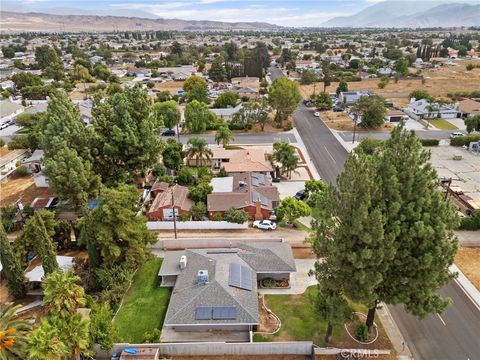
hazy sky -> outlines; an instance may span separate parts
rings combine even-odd
[[[316,25],[333,17],[353,14],[366,7],[382,0],[329,0],[325,1],[319,0],[297,1],[285,0],[267,1],[249,0],[238,1],[228,0],[173,0],[169,1],[159,0],[100,0],[96,1],[88,0],[81,1],[37,0],[2,1],[3,9],[13,11],[39,11],[52,8],[65,7],[94,11],[101,11],[102,14],[107,13],[114,15],[125,14],[125,10],[129,10],[128,14],[132,16],[143,16],[145,11],[163,18],[177,18],[191,20],[213,20],[234,22],[239,21],[259,21],[288,26],[307,26]]]

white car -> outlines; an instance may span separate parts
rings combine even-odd
[[[314,115],[316,117],[320,117],[320,112],[315,112]]]
[[[265,230],[275,230],[277,226],[276,227],[276,223],[270,220],[257,220],[259,221],[254,221],[253,226],[255,228],[257,228]]]
[[[453,132],[450,134],[450,138],[453,138],[451,139],[463,136],[463,133],[459,132]]]

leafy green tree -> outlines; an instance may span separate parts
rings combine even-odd
[[[161,118],[162,122],[162,125],[170,129],[174,127],[180,122],[181,116],[180,110],[178,105],[176,101],[170,100],[171,101],[158,102],[153,105],[153,110],[155,114],[156,118]]]
[[[216,100],[215,98],[214,107],[215,108],[220,108],[235,107],[239,98],[239,95],[235,93],[231,92],[225,92],[221,94],[220,94]]]
[[[202,220],[206,214],[207,212],[207,208],[204,202],[198,202],[192,206],[191,210],[192,216],[194,219],[195,220]]]
[[[36,250],[38,254],[42,260],[42,266],[44,270],[45,276],[59,269],[58,264],[56,260],[56,244],[53,243],[52,235],[48,233],[47,228],[43,219],[39,212],[35,212],[31,222],[29,223],[29,227],[25,226],[25,232],[32,234],[32,238],[34,239],[36,246]]]
[[[279,125],[290,116],[297,107],[301,97],[298,86],[296,83],[284,77],[281,77],[274,80],[269,89],[269,96],[268,96],[270,104],[275,110],[275,120]]]
[[[185,125],[188,130],[193,133],[199,133],[203,132],[207,129],[208,125],[212,123],[216,117],[214,113],[210,110],[208,108],[206,104],[198,101],[194,100],[188,103],[185,109]]]
[[[480,131],[480,114],[478,114],[471,116],[467,117],[464,121],[465,123],[467,132],[470,133],[473,131]]]
[[[3,226],[0,222],[0,256],[3,267],[3,276],[6,282],[7,288],[14,298],[21,298],[25,296],[27,292],[26,284],[26,280],[24,276],[24,270],[22,267],[17,254],[13,250],[4,230]],[[0,332],[2,329],[0,326]]]
[[[51,47],[47,45],[42,45],[44,46],[37,47],[35,50],[35,59],[41,69],[45,69],[55,63],[61,62],[58,53]]]
[[[320,197],[324,197],[328,193],[329,189],[327,184],[321,180],[307,180],[305,183],[304,192],[305,198],[305,202],[312,208],[314,207]]]
[[[66,344],[67,350],[71,359],[78,359],[82,355],[90,355],[90,346],[91,348],[89,329],[89,321],[82,318],[82,315],[77,313],[62,319],[55,317],[49,319],[58,330],[62,341]]]
[[[230,129],[226,126],[222,126],[220,127],[219,127],[215,135],[215,140],[218,146],[221,142],[224,149],[226,147],[233,139]]]
[[[132,186],[121,184],[116,188],[104,189],[101,194],[102,200],[98,206],[85,217],[81,226],[80,242],[89,246],[89,266],[94,269],[101,263],[110,268],[116,265],[123,265],[132,270],[144,262],[149,251],[147,245],[154,242],[155,238],[148,230],[146,226],[146,218],[142,216],[137,216],[139,196],[137,190]]]
[[[188,186],[194,185],[196,183],[194,175],[192,169],[191,169],[187,167],[183,167],[177,174],[176,179],[179,185]]]
[[[85,83],[90,82],[94,82],[95,78],[91,76],[89,70],[85,67],[83,65],[77,64],[71,69],[70,74],[72,80],[78,81],[84,83],[84,87],[85,91],[87,90],[86,85]]]
[[[114,94],[103,102],[96,102],[92,111],[94,120],[93,125],[93,135],[92,143],[95,154],[94,170],[101,175],[104,183],[108,185],[113,185],[138,175],[155,164],[161,151],[161,143],[158,137],[158,130],[154,121],[151,116],[151,101],[146,92],[138,87],[126,88],[123,92]]]
[[[206,203],[208,194],[210,194],[213,190],[213,188],[209,183],[205,182],[201,182],[198,184],[190,188],[189,191],[188,197],[192,200],[197,203],[200,202]]]
[[[323,86],[324,86],[323,90],[324,94],[326,92],[326,88],[331,85],[332,77],[332,72],[330,69],[329,64],[327,61],[323,61],[322,64],[322,71],[323,77],[322,75]]]
[[[53,325],[45,318],[40,324],[32,333],[30,337],[26,348],[28,353],[27,360],[64,360],[70,355],[69,350],[65,342],[61,339],[61,335],[59,329]]]
[[[223,58],[219,55],[212,63],[212,65],[208,72],[208,74],[211,80],[215,82],[220,82],[225,80],[227,76],[226,73],[225,69],[223,65]]]
[[[3,46],[1,50],[2,50],[2,53],[5,58],[11,59],[15,57],[15,49],[9,46],[7,47]]]
[[[44,170],[49,179],[49,184],[52,189],[61,199],[66,200],[77,209],[85,207],[89,199],[95,198],[98,194],[100,186],[100,176],[94,173],[90,162],[84,160],[77,154],[76,150],[66,147],[61,149],[52,157],[47,157],[44,162],[45,168]]]
[[[98,78],[105,81],[109,81],[108,80],[111,75],[111,73],[107,66],[101,63],[97,63],[93,68],[93,74]]]
[[[19,91],[23,89],[24,88],[34,86],[41,86],[43,83],[40,76],[26,72],[21,72],[12,76],[12,80],[15,84],[15,89]]]
[[[269,121],[269,114],[270,108],[267,99],[263,98],[260,100],[252,100],[246,103],[244,103],[240,112],[244,116],[252,121],[253,124],[257,124],[261,126],[261,131],[264,131],[264,127]]]
[[[357,103],[353,107],[354,110],[361,118],[360,126],[366,128],[372,128],[380,126],[384,123],[387,111],[384,98],[380,96],[376,95],[370,96],[361,96]]]
[[[275,209],[275,213],[280,220],[284,220],[288,223],[292,223],[300,217],[306,216],[310,215],[311,211],[309,206],[304,202],[293,197],[287,197],[282,200],[280,204]]]
[[[110,350],[114,344],[115,334],[115,330],[112,323],[113,314],[108,304],[95,304],[92,309],[90,316],[90,330],[89,328],[91,343],[94,344],[98,344],[102,350]]]
[[[411,98],[415,98],[415,100],[419,100],[424,99],[428,100],[432,99],[432,96],[425,90],[415,90],[409,94],[410,99]]]
[[[305,69],[307,70],[302,71],[301,76],[301,80],[299,81],[303,84],[311,84],[319,81],[319,77],[317,75],[314,70],[309,69]]]
[[[380,150],[383,142],[382,140],[374,138],[370,136],[368,136],[362,138],[359,145],[358,144],[358,149],[362,151],[366,154],[368,155],[372,155],[376,152]]]
[[[26,356],[25,347],[31,330],[31,326],[26,319],[20,319],[16,317],[16,311],[20,309],[22,305],[15,305],[12,303],[2,303],[0,306],[0,359],[10,360],[11,359],[24,359]]]
[[[408,64],[409,66],[408,60],[402,57],[397,60],[395,64],[395,71],[402,76],[407,76],[409,72],[408,69]]]
[[[74,274],[73,270],[64,271],[58,270],[45,277],[42,284],[44,291],[44,297],[43,302],[47,315],[58,317],[64,319],[76,314],[78,308],[85,306],[86,302],[84,289],[76,283],[80,282],[80,278]]]
[[[39,121],[41,124],[41,134],[40,139],[41,147],[45,152],[45,160],[56,156],[58,152],[66,146],[75,150],[80,157],[85,160],[91,160],[90,145],[90,136],[83,123],[78,107],[64,94],[58,93],[50,99],[44,120]]]
[[[175,171],[178,171],[182,167],[183,163],[184,156],[183,151],[183,145],[179,142],[174,139],[168,139],[165,147],[162,153],[163,162],[166,167]]]
[[[282,174],[285,174],[290,177],[291,176],[291,172],[295,170],[298,166],[298,158],[296,154],[295,148],[286,141],[280,141],[273,144],[274,153],[273,154],[273,159],[281,165],[281,170]]]
[[[190,138],[187,143],[187,149],[185,153],[188,159],[195,159],[195,163],[196,167],[204,165],[204,160],[210,160],[213,154],[211,150],[209,149],[207,141],[204,139],[196,136]]]
[[[199,85],[205,88],[206,91],[207,87],[207,83],[204,78],[197,76],[193,75],[195,76],[191,76],[186,79],[183,85],[183,90],[188,93],[190,91],[191,91],[194,86]]]
[[[186,95],[189,103],[190,102],[197,101],[205,104],[209,104],[210,102],[210,98],[209,98],[207,89],[202,85],[198,84],[196,84],[191,87],[190,91],[188,91]]]
[[[336,90],[337,95],[338,95],[342,92],[347,92],[348,90],[348,84],[345,80],[341,80]]]
[[[449,272],[449,267],[453,262],[457,247],[457,239],[452,230],[458,226],[458,217],[451,203],[444,200],[443,194],[437,190],[437,173],[429,162],[431,152],[424,150],[419,139],[414,133],[399,126],[393,130],[391,136],[384,144],[384,150],[379,156],[381,165],[379,172],[382,177],[382,192],[384,197],[383,212],[386,216],[384,231],[386,239],[394,239],[396,247],[394,261],[391,262],[386,274],[382,297],[388,303],[405,305],[406,310],[421,318],[428,314],[443,312],[450,301],[441,297],[437,290],[449,282],[455,276]]]
[[[224,220],[228,222],[242,224],[248,221],[249,217],[248,213],[245,210],[241,209],[236,209],[232,207],[226,211],[225,212],[224,216]]]
[[[327,110],[331,109],[333,105],[332,100],[329,94],[324,92],[316,95],[313,101],[314,104],[318,110]]]

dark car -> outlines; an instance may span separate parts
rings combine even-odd
[[[299,191],[295,194],[295,198],[299,200],[304,200],[306,197],[305,190],[301,190]]]
[[[176,134],[174,130],[170,129],[166,129],[168,130],[164,130],[161,134],[163,136],[175,136],[175,134]]]
[[[334,107],[333,110],[335,112],[343,112],[343,109],[338,107]]]

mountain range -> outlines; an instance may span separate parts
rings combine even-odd
[[[434,1],[417,1],[413,2],[397,1],[385,1],[373,5],[351,16],[336,17],[325,22],[319,26],[324,27],[367,27],[390,28],[414,28],[439,27],[480,26],[480,4],[476,3],[466,3]]]
[[[2,11],[0,11],[0,28],[5,32],[31,31],[46,32],[92,32],[166,30],[192,31],[213,30],[280,30],[282,26],[261,22],[228,22],[204,20],[188,20],[159,18],[149,12],[141,10],[135,10],[135,17],[131,17],[131,11],[119,9],[99,10],[88,10],[69,7],[44,8],[40,11],[24,5],[14,7],[9,2],[2,2]],[[374,4],[355,14],[348,16],[336,17],[318,25],[318,27],[385,28],[410,28],[443,27],[480,26],[480,5],[478,1],[461,3],[454,0],[428,0],[410,1],[388,0]]]

